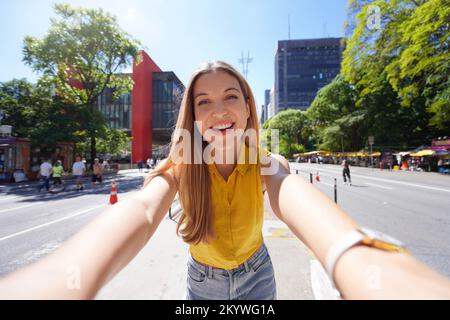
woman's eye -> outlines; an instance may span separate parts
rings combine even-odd
[[[208,100],[201,100],[198,104],[198,106],[200,106],[208,103]]]
[[[231,96],[229,96],[225,99],[229,100],[233,100],[238,99],[238,97],[233,95]]]

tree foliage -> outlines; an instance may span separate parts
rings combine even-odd
[[[24,79],[16,79],[6,82],[0,84],[0,108],[5,114],[2,123],[13,126],[14,135],[22,137],[26,137],[30,138],[33,145],[45,144],[50,145],[64,141],[72,141],[76,140],[76,135],[80,128],[78,118],[77,107],[65,103],[53,95],[53,84],[50,78],[43,77],[34,86]]]
[[[367,146],[367,136],[375,136],[375,145],[396,148],[414,147],[429,143],[432,138],[450,134],[450,88],[449,84],[450,64],[449,42],[450,38],[450,8],[448,0],[350,0],[348,7],[348,20],[345,27],[348,37],[342,63],[341,74],[330,84],[320,90],[307,113],[316,147],[329,150],[358,150]]]
[[[82,113],[82,125],[91,141],[91,156],[95,158],[96,150],[96,136],[105,130],[106,124],[101,114],[96,107],[97,99],[106,88],[114,88],[115,98],[132,89],[132,82],[130,78],[121,76],[117,74],[132,64],[133,59],[138,57],[139,42],[122,30],[118,24],[116,18],[100,9],[90,9],[73,7],[67,4],[56,4],[54,8],[57,17],[51,20],[51,26],[46,35],[41,39],[29,36],[25,38],[23,51],[25,63],[31,66],[34,70],[54,79],[56,94],[64,101],[76,106],[82,106],[84,109]]]
[[[279,153],[286,157],[291,158],[294,153],[304,152],[304,145],[306,142],[305,134],[307,126],[307,121],[305,113],[299,110],[288,109],[282,111],[264,123],[263,128],[266,130],[262,140],[267,141],[268,148],[270,146],[272,134],[272,130],[278,130],[279,138]]]
[[[385,88],[385,79],[389,82],[397,96],[401,105],[405,107],[413,107],[420,109],[425,106],[425,111],[430,115],[424,115],[429,121],[429,125],[441,130],[450,128],[450,102],[449,95],[450,53],[449,49],[450,31],[450,8],[448,0],[398,0],[386,1],[382,0],[364,1],[350,0],[349,10],[354,13],[348,15],[356,20],[348,24],[353,32],[347,43],[342,65],[342,73],[348,82],[354,84],[359,93],[356,104],[360,105],[368,96],[378,93]],[[379,25],[374,27],[368,27],[368,22],[371,18],[373,6],[379,8]],[[381,74],[384,79],[379,79]]]

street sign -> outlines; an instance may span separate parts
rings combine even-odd
[[[374,144],[374,136],[369,136],[368,139],[369,144],[372,145]]]

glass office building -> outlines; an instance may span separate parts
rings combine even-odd
[[[184,86],[173,72],[161,72],[153,74],[152,92],[153,92],[152,98],[153,102],[152,115],[152,122],[153,128],[164,129],[171,129],[175,126],[184,90]]]
[[[173,72],[160,72],[153,73],[152,90],[152,125],[153,129],[173,129],[176,123],[181,102],[184,91],[184,85]],[[107,88],[104,92],[98,99],[98,108],[104,116],[110,128],[118,129],[122,129],[126,131],[131,131],[132,121],[132,93],[124,94],[114,101],[113,96],[113,89]]]
[[[113,89],[107,88],[102,95],[98,97],[98,108],[104,116],[110,128],[117,129],[122,129],[128,132],[132,131],[131,130],[131,119],[132,101],[130,93],[124,94],[116,100],[113,99]]]
[[[319,89],[331,82],[340,71],[340,67],[342,59],[343,45],[342,38],[324,38],[320,39],[286,40],[278,41],[275,59],[275,113],[288,108],[306,110],[314,99]]]

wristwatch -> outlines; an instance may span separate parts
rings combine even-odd
[[[407,250],[402,242],[392,237],[377,231],[362,227],[346,234],[330,248],[326,257],[326,270],[331,281],[333,288],[336,289],[334,277],[334,270],[337,262],[342,255],[351,248],[357,245],[363,245],[391,252],[407,252]]]

